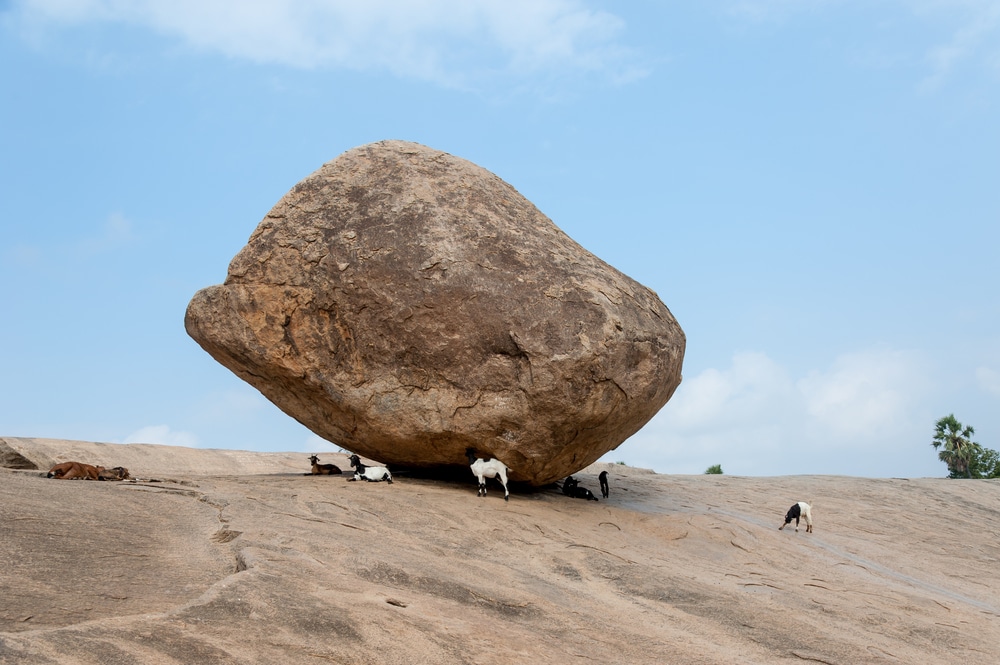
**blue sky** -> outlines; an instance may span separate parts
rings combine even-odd
[[[209,357],[183,331],[184,310],[197,289],[224,281],[228,263],[274,203],[299,180],[349,148],[386,138],[411,140],[469,159],[507,180],[585,248],[658,292],[689,337],[682,384],[672,400],[646,427],[605,458],[668,473],[700,473],[714,463],[734,475],[841,474],[873,477],[946,475],[930,444],[935,419],[950,413],[976,428],[979,443],[1000,450],[1000,121],[1000,3],[995,0],[709,0],[697,3],[552,0],[277,1],[165,0],[0,0],[0,192],[3,208],[0,242],[0,435],[268,450],[333,450]]]

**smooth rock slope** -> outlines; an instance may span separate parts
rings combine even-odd
[[[1000,634],[1000,540],[1000,481],[874,479],[822,476],[751,478],[724,476],[666,476],[616,465],[595,465],[576,476],[595,491],[599,469],[611,472],[611,497],[597,503],[571,499],[554,490],[514,493],[506,504],[497,485],[478,499],[474,479],[447,482],[398,475],[393,485],[350,482],[338,476],[306,476],[305,453],[239,453],[259,473],[236,473],[213,451],[156,446],[133,449],[163,483],[124,483],[48,480],[38,471],[0,469],[0,663],[28,665],[220,663],[497,664],[670,663],[674,665],[931,664],[995,665]],[[81,461],[124,460],[131,452],[108,445],[19,439],[21,455],[61,458],[67,449]],[[777,531],[787,507],[799,499],[813,504],[816,533]],[[342,465],[343,455],[320,455]]]

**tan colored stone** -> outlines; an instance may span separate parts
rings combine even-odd
[[[685,339],[681,328],[656,294],[580,247],[507,183],[472,163],[417,144],[389,140],[348,151],[299,183],[270,211],[232,262],[225,283],[198,291],[186,314],[187,331],[205,350],[306,427],[333,443],[385,464],[420,467],[464,464],[467,446],[497,457],[510,466],[512,479],[540,485],[562,478],[592,463],[636,432],[664,405],[680,382]]]
[[[554,489],[513,493],[508,503],[495,483],[488,498],[479,499],[471,472],[455,483],[399,476],[393,485],[349,482],[342,476],[306,476],[308,453],[271,453],[3,438],[34,470],[0,470],[0,665],[331,663],[403,665],[661,663],[676,665],[873,664],[995,665],[1000,631],[997,572],[1000,482],[983,480],[853,478],[827,475],[760,478],[710,475],[666,476],[619,465],[596,464],[576,475],[582,485],[596,490],[599,470],[610,473],[610,496],[595,503],[567,497]],[[141,467],[164,482],[60,482],[43,477],[48,461],[68,457]],[[814,533],[777,530],[790,503],[805,500],[813,506]],[[323,453],[323,459],[346,466],[344,454]]]

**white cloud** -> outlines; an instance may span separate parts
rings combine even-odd
[[[40,247],[32,245],[21,244],[17,244],[3,251],[4,262],[22,267],[34,267],[40,265],[45,257],[44,253]]]
[[[295,0],[23,0],[19,4],[21,17],[27,26],[112,22],[142,27],[178,39],[195,48],[249,60],[304,68],[337,67],[359,70],[386,70],[395,74],[455,86],[469,85],[471,79],[505,73],[561,72],[596,73],[616,80],[641,75],[632,54],[617,41],[624,29],[624,21],[611,13],[587,9],[577,0]]]
[[[839,0],[814,0],[806,2],[802,0],[731,0],[726,3],[728,13],[739,18],[756,22],[769,22],[782,21],[804,11],[814,11],[831,4],[837,4]]]
[[[967,17],[947,38],[945,42],[933,46],[928,52],[926,57],[932,72],[923,80],[920,87],[925,91],[932,91],[938,88],[962,62],[979,57],[988,63],[997,57],[997,44],[1000,33],[1000,5],[994,1],[988,2],[933,2],[929,4],[942,10],[951,11],[958,5],[964,10]]]
[[[1000,397],[1000,371],[984,366],[976,369],[976,378],[979,385],[983,390],[997,397]]]
[[[154,425],[144,427],[131,433],[125,437],[123,443],[145,443],[189,447],[198,447],[198,438],[190,432],[174,431],[167,425]]]
[[[953,76],[955,70],[970,63],[980,63],[992,69],[1000,68],[1000,4],[995,0],[898,0],[888,3],[872,3],[853,0],[724,0],[723,6],[729,15],[749,24],[789,24],[802,14],[845,13],[856,10],[876,10],[922,23],[921,30],[912,33],[933,35],[926,43],[914,44],[908,59],[896,51],[884,53],[880,43],[862,47],[859,55],[857,43],[849,45],[855,54],[849,59],[867,66],[877,63],[881,66],[905,63],[912,60],[923,60],[928,71],[917,87],[924,92],[934,92]]]
[[[918,359],[914,355],[896,351],[881,351],[846,354],[838,357],[830,371],[823,373],[813,371],[796,383],[806,402],[806,412],[816,425],[839,435],[871,439],[889,433],[904,420],[912,397],[923,390],[925,382],[921,375]]]
[[[310,434],[304,443],[303,451],[320,453],[324,452],[329,453],[341,451],[340,447],[322,438],[315,434]]]
[[[702,430],[707,427],[727,426],[731,424],[743,424],[750,418],[760,419],[766,415],[775,415],[775,410],[784,411],[789,401],[798,400],[792,381],[783,369],[763,353],[738,353],[733,358],[731,367],[726,370],[708,369],[691,379],[684,381],[671,401],[671,421],[677,428],[687,431]]]
[[[101,253],[119,248],[127,244],[134,239],[131,221],[119,212],[111,214],[102,226],[97,234],[80,241],[76,249],[86,254]]]
[[[202,416],[213,420],[228,419],[242,421],[252,417],[269,408],[269,402],[256,390],[245,384],[239,384],[239,389],[209,393],[204,399],[200,409]]]
[[[709,465],[721,463],[727,473],[754,475],[778,475],[806,473],[844,473],[857,468],[860,459],[873,475],[933,475],[935,460],[931,454],[919,457],[932,420],[923,403],[929,387],[928,371],[920,354],[890,350],[843,354],[826,371],[815,370],[796,380],[780,365],[763,353],[738,353],[726,369],[709,368],[684,381],[665,408],[617,451],[605,455],[605,461],[622,461],[668,473],[702,473]]]
[[[84,230],[88,235],[58,244],[47,244],[44,249],[40,246],[31,244],[18,244],[4,251],[4,259],[25,267],[45,268],[49,266],[54,255],[59,257],[60,261],[70,261],[77,258],[89,259],[95,255],[103,254],[121,249],[129,245],[135,238],[130,220],[120,213],[116,212],[109,215],[102,225],[95,229]],[[54,235],[50,232],[43,232],[47,241]]]

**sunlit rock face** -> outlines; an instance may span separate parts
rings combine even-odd
[[[386,141],[351,149],[300,182],[275,205],[231,263],[225,283],[200,290],[189,303],[185,324],[190,335],[211,355],[316,434],[344,448],[389,465],[424,467],[464,464],[467,446],[506,462],[514,480],[540,485],[565,477],[600,458],[642,427],[667,401],[679,384],[686,337],[658,295],[584,250],[506,182],[468,161],[414,143]]]

